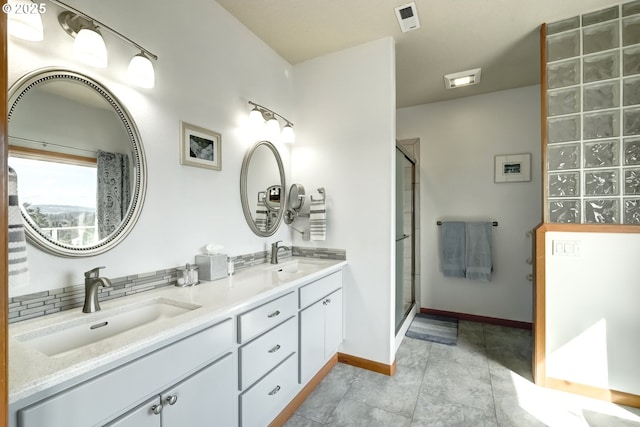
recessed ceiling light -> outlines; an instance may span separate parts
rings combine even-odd
[[[480,83],[481,72],[481,68],[475,68],[477,69],[468,70],[460,72],[444,75],[445,87],[448,89]]]

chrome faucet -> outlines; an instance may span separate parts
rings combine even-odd
[[[271,259],[270,263],[273,264],[277,264],[278,262],[278,252],[280,249],[289,250],[290,248],[291,247],[283,246],[278,246],[278,244],[282,241],[277,241],[271,244]]]
[[[92,313],[100,310],[100,307],[98,299],[98,291],[100,286],[107,287],[111,287],[112,285],[111,281],[105,277],[99,277],[99,270],[106,267],[96,267],[84,273],[85,279],[85,298],[83,310],[84,313]]]

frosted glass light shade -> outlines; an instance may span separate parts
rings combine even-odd
[[[131,59],[128,68],[128,78],[131,83],[142,88],[153,88],[155,85],[155,74],[153,65],[147,57],[142,54],[138,54]]]
[[[269,140],[271,141],[275,141],[280,135],[280,126],[276,118],[272,116],[266,123],[266,132]]]
[[[31,41],[42,41],[44,37],[43,23],[39,13],[8,13],[8,33],[11,35],[24,40]],[[19,5],[25,2],[18,2]],[[28,3],[33,5],[33,3],[29,2]]]
[[[295,133],[292,126],[291,125],[287,123],[283,129],[282,131],[281,138],[284,143],[293,143],[295,140]]]
[[[88,65],[98,68],[105,68],[107,65],[107,58],[108,58],[106,46],[102,37],[99,33],[91,29],[83,28],[77,33],[74,44],[74,57]]]
[[[249,114],[249,123],[250,125],[253,129],[257,129],[261,127],[264,123],[264,118],[262,114],[258,109],[259,108],[253,107],[255,108],[251,110]]]

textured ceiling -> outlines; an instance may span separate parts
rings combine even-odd
[[[545,22],[552,22],[623,2],[608,0],[415,0],[422,28],[405,33],[401,32],[393,8],[406,4],[409,0],[215,0],[289,62],[293,64],[390,35],[396,42],[397,108],[525,86],[539,83],[539,26]],[[448,90],[444,88],[443,75],[482,66],[482,80],[478,85]]]

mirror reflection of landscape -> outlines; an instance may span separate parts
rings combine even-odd
[[[135,126],[122,106],[105,88],[85,76],[59,71],[45,71],[24,77],[12,89],[10,97],[9,132],[9,166],[16,171],[18,178],[18,195],[28,236],[33,243],[50,252],[65,256],[84,256],[103,252],[120,241],[119,234],[128,232],[130,220],[137,218],[144,190],[144,157]],[[138,212],[131,212],[135,206]]]

